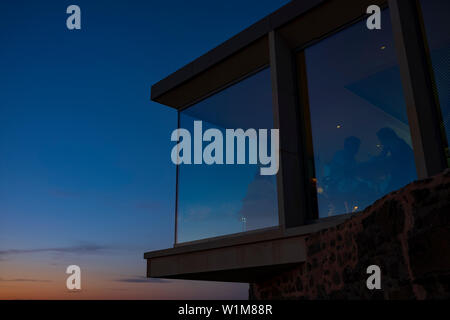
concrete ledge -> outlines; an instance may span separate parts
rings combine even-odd
[[[155,257],[147,259],[147,276],[158,278],[171,278],[220,281],[243,282],[250,282],[277,272],[286,268],[291,265],[303,262],[306,258],[306,250],[304,238],[303,236],[280,239],[263,241],[259,242],[212,249],[202,251],[182,253],[178,254]]]
[[[243,234],[230,235],[188,243],[180,244],[173,248],[144,253],[144,257],[147,261],[147,277],[236,282],[252,282],[269,277],[288,269],[306,260],[305,238],[308,234],[337,225],[350,218],[352,215],[343,215],[314,221],[310,224],[291,229],[273,228],[254,231]]]

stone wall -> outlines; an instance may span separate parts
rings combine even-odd
[[[308,257],[306,262],[264,281],[250,285],[250,299],[421,299],[450,298],[450,170],[429,179],[415,182],[398,191],[392,193],[377,201],[362,212],[356,214],[340,225],[307,236],[306,240]],[[381,290],[369,290],[366,285],[366,281],[369,276],[366,272],[367,267],[375,264],[381,268]]]

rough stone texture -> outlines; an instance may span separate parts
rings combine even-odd
[[[387,195],[360,213],[353,216],[340,225],[306,236],[308,255],[306,262],[264,281],[250,285],[250,299],[439,299],[450,298],[450,169],[432,178],[412,183],[400,190]],[[365,281],[370,275],[366,273],[367,267],[375,264],[381,268],[381,290],[368,290]]]

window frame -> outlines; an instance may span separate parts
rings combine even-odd
[[[245,72],[236,78],[229,79],[213,90],[189,101],[178,109],[178,128],[180,124],[180,112],[199,102],[269,66],[271,70],[274,128],[280,129],[280,169],[277,175],[277,186],[279,226],[181,243],[177,243],[178,213],[178,165],[176,169],[175,236],[174,247],[208,244],[208,247],[222,247],[226,242],[246,243],[282,237],[288,237],[317,230],[323,225],[339,221],[353,214],[340,215],[329,218],[318,218],[317,197],[313,183],[314,163],[308,94],[306,83],[304,49],[331,36],[352,25],[361,21],[369,16],[362,9],[374,4],[378,5],[383,9],[389,7],[397,56],[406,104],[418,179],[427,178],[444,170],[447,166],[441,133],[437,132],[439,121],[439,115],[432,86],[432,72],[423,31],[423,22],[418,1],[402,0],[352,0],[344,9],[338,0],[322,1],[316,6],[286,23],[275,28],[252,43],[264,41],[264,45],[259,45],[252,53],[268,54],[262,50],[269,50],[268,61],[262,66],[249,66],[248,62],[243,62]],[[245,55],[245,48],[231,56]],[[297,36],[297,30],[314,30],[311,32],[304,32]],[[207,74],[210,69],[206,69],[200,76]],[[320,24],[316,20],[322,16]]]
[[[176,179],[175,222],[175,226],[174,245],[177,246],[191,244],[196,243],[200,243],[214,239],[220,239],[225,237],[244,236],[256,234],[261,233],[271,232],[275,230],[278,230],[281,222],[279,211],[278,214],[278,226],[274,226],[241,232],[222,235],[214,237],[203,238],[201,239],[183,242],[178,242],[178,210],[179,188],[179,167],[181,166],[176,166]],[[226,84],[193,101],[188,104],[177,110],[177,128],[181,128],[180,124],[181,120],[180,118],[182,112],[215,95],[227,89],[240,82],[245,80],[262,71],[271,67],[269,64],[265,64],[256,68]],[[278,191],[278,181],[277,183],[277,193]]]
[[[305,56],[305,50],[355,25],[364,21],[369,15],[363,14],[350,20],[344,24],[338,26],[323,34],[318,37],[312,37],[300,43],[297,47],[293,48],[293,59],[295,60],[296,76],[295,80],[297,88],[299,115],[303,146],[302,150],[305,173],[304,183],[306,184],[306,196],[304,200],[309,202],[308,207],[310,209],[305,211],[303,219],[306,224],[317,223],[331,219],[336,216],[351,215],[351,213],[341,214],[330,217],[320,217],[318,207],[318,197],[316,189],[316,178],[314,154],[313,137],[310,112],[310,106],[307,71],[307,64]],[[391,13],[390,17],[392,25],[392,31],[396,48],[397,63],[399,59],[398,48],[398,40],[393,34],[399,30],[394,28],[393,17]],[[379,5],[382,11],[390,8],[387,0],[385,1],[378,1],[377,5]],[[402,86],[404,89],[403,78],[406,71],[401,69],[402,79]],[[414,153],[414,139],[410,128]],[[367,5],[374,1],[365,1]],[[408,113],[408,120],[411,121],[410,116]],[[418,156],[415,153],[415,162]],[[423,157],[421,153],[419,157]]]
[[[436,117],[438,118],[439,126],[441,130],[440,135],[442,139],[440,142],[442,144],[442,148],[446,149],[448,151],[444,151],[444,156],[447,160],[447,167],[450,167],[450,141],[448,141],[447,136],[448,134],[446,130],[450,130],[450,128],[446,128],[443,121],[443,116],[441,107],[441,103],[439,93],[436,87],[436,83],[435,74],[431,57],[431,51],[429,47],[428,38],[425,21],[422,11],[422,7],[421,0],[416,0],[411,9],[409,9],[411,15],[415,15],[417,18],[418,24],[415,28],[419,27],[421,32],[417,36],[423,44],[424,46],[422,50],[425,57],[424,59],[428,64],[428,71],[427,76],[431,82],[432,88],[433,88],[432,92],[434,96],[435,102],[435,108],[437,113]]]
[[[440,125],[442,117],[438,102],[438,98],[433,89],[434,79],[430,56],[424,28],[424,24],[419,1],[397,0],[388,0],[391,11],[391,16],[394,32],[394,41],[396,45],[398,59],[407,109],[416,164],[418,179],[424,179],[440,173],[447,168],[447,160],[444,146],[445,136]]]

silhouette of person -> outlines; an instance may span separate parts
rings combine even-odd
[[[398,136],[394,130],[388,127],[384,127],[377,132],[376,134],[382,146],[382,150],[379,156],[377,156],[377,161],[383,166],[384,172],[390,176],[390,180],[386,189],[386,192],[397,190],[413,180],[415,177],[415,167],[413,150],[405,141]]]
[[[359,183],[357,175],[358,164],[356,160],[356,156],[359,151],[361,142],[360,139],[354,136],[350,136],[345,139],[344,144],[344,148],[336,152],[328,166],[328,174],[325,175],[324,181],[329,200],[336,211],[336,213],[349,213],[354,206],[356,193]]]
[[[356,166],[357,166],[356,156],[359,151],[361,142],[359,138],[352,136],[345,138],[344,144],[344,148],[340,150],[335,153],[332,160],[329,165],[330,173],[330,180],[335,182],[339,191],[343,192],[350,191],[354,188],[355,183],[354,182]]]

